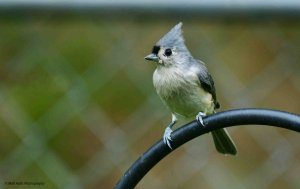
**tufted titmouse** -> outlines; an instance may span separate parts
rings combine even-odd
[[[196,117],[197,120],[204,126],[202,116],[213,114],[220,106],[216,97],[216,93],[213,80],[204,63],[201,61],[194,59],[185,45],[181,28],[183,23],[180,22],[158,41],[153,48],[152,53],[145,57],[146,60],[157,62],[157,67],[153,75],[153,80],[154,86],[158,94],[164,103],[168,106],[172,113],[172,121],[166,128],[163,137],[165,144],[171,148],[171,140],[172,128],[177,121],[177,118],[183,118],[188,119]],[[225,129],[221,129],[212,132],[213,139],[217,150],[221,153],[235,155],[237,152],[235,145]]]

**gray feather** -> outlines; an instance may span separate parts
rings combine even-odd
[[[216,148],[218,152],[225,154],[237,155],[237,150],[234,143],[227,132],[226,129],[218,129],[220,130],[216,130],[212,132],[211,131],[215,145]]]
[[[210,93],[211,94],[214,101],[215,109],[217,109],[221,106],[220,105],[217,100],[216,94],[216,90],[214,84],[213,78],[212,77],[209,73],[205,65],[206,64],[199,60],[195,60],[198,62],[194,65],[197,65],[199,68],[197,72],[197,75],[200,82],[201,86],[205,91]]]
[[[158,46],[170,47],[174,47],[183,48],[185,50],[187,50],[186,46],[185,48],[184,39],[182,33],[183,33],[181,27],[182,29],[182,22],[181,22],[176,25],[166,34],[155,44]]]

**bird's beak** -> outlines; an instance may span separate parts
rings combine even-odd
[[[151,61],[158,62],[159,59],[157,55],[152,53],[150,54],[149,55],[145,57],[145,59]]]

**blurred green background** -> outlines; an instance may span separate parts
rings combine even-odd
[[[21,15],[1,17],[0,30],[0,188],[17,188],[4,183],[11,181],[44,182],[43,188],[112,188],[121,176],[138,157],[155,142],[161,138],[165,127],[172,116],[156,94],[152,84],[152,74],[156,65],[145,61],[144,57],[150,52],[155,42],[180,20],[184,22],[183,28],[187,46],[194,56],[206,62],[215,81],[218,95],[222,110],[251,107],[277,109],[300,114],[300,23],[298,19],[237,19],[225,18],[213,19],[197,17],[173,17],[142,16],[138,14],[123,15],[112,17],[102,15],[88,17],[80,14],[66,17],[43,13],[25,17]],[[136,188],[201,188],[212,189],[227,188],[250,189],[255,188],[272,189],[300,187],[300,135],[294,132],[271,127],[249,126],[228,129],[237,144],[239,155],[234,157],[217,154],[210,135],[205,135],[186,144],[160,162],[139,184]]]

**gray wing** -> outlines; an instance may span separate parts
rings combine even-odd
[[[196,61],[200,64],[197,65],[201,67],[200,68],[197,74],[199,80],[202,88],[206,91],[210,93],[212,96],[214,101],[215,107],[216,109],[220,108],[220,105],[217,100],[216,94],[216,90],[214,84],[213,78],[212,77],[209,73],[204,63],[198,60]]]

